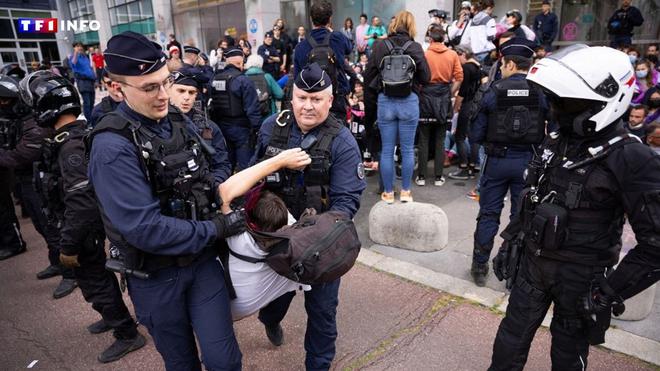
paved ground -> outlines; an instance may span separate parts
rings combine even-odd
[[[337,357],[333,368],[339,370],[482,370],[488,367],[493,341],[501,316],[487,309],[431,289],[358,265],[343,279],[338,316],[340,336],[337,345]],[[4,345],[0,357],[0,370],[25,370],[31,363],[36,370],[160,370],[164,367],[150,339],[147,347],[113,364],[101,365],[96,360],[97,354],[113,340],[110,334],[94,335],[86,333],[85,326],[100,318],[83,300],[79,290],[67,297],[56,301],[50,297],[58,278],[42,281],[36,280],[35,273],[47,264],[45,245],[26,219],[22,219],[22,228],[29,247],[29,252],[0,263],[0,337]],[[284,323],[285,343],[280,349],[272,347],[264,336],[263,328],[253,316],[234,324],[244,357],[244,370],[303,370],[303,343],[305,317],[302,298],[298,294]],[[592,349],[590,358],[591,370],[653,370],[657,368],[630,357],[596,347]],[[546,329],[541,329],[533,344],[527,370],[549,370],[549,335]]]
[[[451,180],[447,176],[447,181],[443,187],[436,187],[428,184],[423,187],[413,185],[412,191],[415,201],[435,204],[443,209],[449,218],[449,243],[447,247],[440,251],[429,253],[420,253],[387,246],[376,245],[369,239],[368,224],[368,215],[371,208],[379,199],[377,177],[368,177],[368,186],[362,198],[361,208],[355,218],[364,246],[375,252],[424,267],[432,270],[465,280],[471,280],[469,273],[473,246],[473,235],[476,225],[476,218],[479,209],[478,203],[466,197],[466,193],[476,185],[476,180],[462,181]],[[660,342],[660,285],[657,285],[654,305],[651,314],[642,321],[625,321],[613,320],[612,325],[637,335]],[[504,292],[504,284],[498,281],[492,273],[488,277],[487,287]],[[636,242],[628,226],[627,232],[624,236],[624,249],[633,247]],[[509,203],[506,201],[501,223],[502,228],[508,223]],[[495,249],[500,246],[501,240],[498,235],[495,242]],[[433,174],[432,165],[429,165],[429,178]],[[445,176],[453,169],[445,169]]]

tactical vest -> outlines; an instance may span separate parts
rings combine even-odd
[[[543,148],[543,155],[532,160],[527,172],[528,187],[523,193],[521,218],[526,245],[534,254],[559,260],[578,262],[586,265],[611,266],[617,263],[621,244],[621,234],[624,221],[624,214],[619,195],[611,191],[618,189],[615,178],[603,160],[620,146],[639,141],[624,134],[619,141],[611,145],[607,144],[600,153],[593,156],[587,153],[566,158],[564,153],[568,145],[566,140],[559,138],[549,138]]]
[[[0,117],[0,149],[5,150],[11,150],[15,149],[22,135],[22,122],[18,119]]]
[[[74,126],[69,130],[58,133],[54,138],[46,138],[43,148],[41,159],[33,165],[34,171],[34,178],[33,183],[37,194],[41,197],[43,210],[50,223],[59,229],[62,225],[64,218],[65,205],[64,200],[65,191],[64,190],[63,181],[58,159],[60,150],[65,143],[71,140],[82,140],[90,131],[84,128],[78,126]]]
[[[209,168],[209,163],[203,148],[202,139],[188,128],[186,120],[182,113],[171,106],[168,117],[172,126],[171,138],[166,139],[160,138],[147,127],[125,117],[117,111],[107,114],[92,131],[87,142],[88,154],[95,135],[104,131],[114,132],[126,138],[136,146],[136,151],[146,178],[150,184],[154,195],[159,199],[161,214],[181,219],[210,220],[217,212],[215,180]],[[191,256],[179,257],[165,257],[142,252],[129,244],[102,212],[103,220],[107,235],[111,242],[118,247],[123,256],[127,267],[152,271],[175,264],[177,258],[192,258]]]
[[[310,155],[312,162],[302,172],[288,169],[283,169],[267,178],[267,187],[280,196],[284,201],[293,216],[298,220],[306,208],[313,208],[319,213],[326,211],[330,208],[329,194],[330,174],[332,163],[332,142],[342,129],[341,123],[329,115],[325,122],[319,126],[319,130],[314,134],[307,133],[301,144],[304,144],[308,136],[315,135],[316,139],[310,148],[302,148]],[[288,143],[295,120],[291,111],[282,111],[277,118],[265,153],[263,158],[270,158],[289,148]]]
[[[236,68],[230,67],[221,71],[216,74],[212,83],[212,92],[211,96],[212,100],[212,106],[214,115],[218,120],[243,118],[247,120],[243,107],[243,102],[241,98],[231,93],[231,86],[237,76],[241,76],[241,71]]]
[[[496,95],[496,110],[490,113],[486,141],[492,144],[513,145],[538,144],[542,142],[545,132],[545,125],[541,113],[539,101],[539,91],[534,87],[530,86],[526,80],[515,80],[508,78],[493,82],[492,87]]]
[[[213,139],[211,126],[209,123],[209,119],[202,105],[203,104],[200,100],[196,100],[193,105],[190,113],[189,111],[189,117],[195,125],[202,133],[201,135],[207,145],[212,146],[212,139]]]
[[[100,104],[101,110],[104,114],[106,113],[113,112],[116,107],[116,103],[113,107],[113,103],[112,98],[108,97],[104,97],[101,101]]]

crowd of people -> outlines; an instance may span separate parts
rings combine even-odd
[[[116,341],[99,355],[99,362],[112,362],[146,343],[120,294],[127,286],[138,322],[147,328],[168,370],[200,369],[200,361],[209,370],[240,369],[242,356],[231,322],[257,313],[273,346],[283,344],[282,321],[296,292],[303,291],[308,319],[305,341],[306,369],[329,369],[334,358],[337,333],[336,312],[340,279],[302,284],[276,273],[263,260],[275,243],[257,233],[278,231],[309,213],[338,212],[351,220],[358,210],[368,174],[378,174],[381,201],[413,203],[413,184],[422,188],[430,176],[439,188],[448,181],[478,179],[467,195],[479,201],[471,273],[476,285],[484,286],[506,196],[511,195],[510,223],[501,234],[505,241],[493,260],[493,271],[513,291],[495,342],[491,370],[522,369],[534,334],[552,301],[555,305],[552,359],[555,369],[584,369],[589,345],[602,343],[611,312],[621,313],[623,301],[657,281],[660,202],[660,93],[657,43],[642,51],[631,45],[632,30],[644,22],[640,12],[626,0],[610,19],[611,47],[553,47],[559,26],[550,1],[543,1],[542,10],[527,27],[520,10],[510,9],[499,22],[493,16],[494,0],[463,1],[454,22],[444,10],[431,9],[423,43],[416,42],[417,22],[409,11],[401,11],[385,26],[379,16],[360,15],[356,26],[349,17],[334,31],[332,4],[322,0],[310,6],[311,31],[299,26],[293,35],[280,18],[255,49],[245,37],[226,34],[208,54],[194,45],[181,45],[172,34],[165,48],[130,30],[111,37],[105,50],[85,50],[79,42],[61,70],[46,63],[27,74],[15,65],[2,70],[0,93],[2,111],[0,165],[4,180],[14,176],[15,186],[2,182],[2,261],[26,250],[14,208],[12,192],[47,243],[49,264],[36,278],[63,277],[52,296],[62,298],[78,288],[102,318],[87,329],[93,334],[113,330]],[[616,268],[624,214],[635,229],[639,244]],[[94,107],[95,89],[107,90],[107,95]],[[106,258],[105,239],[110,241],[110,259]]]

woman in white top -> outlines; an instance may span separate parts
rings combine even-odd
[[[254,263],[241,260],[230,254],[228,267],[237,298],[231,301],[232,316],[235,321],[253,314],[283,294],[301,288],[309,291],[309,286],[300,284],[276,273],[265,262]],[[312,162],[305,152],[298,148],[284,151],[272,158],[261,162],[232,176],[219,186],[219,194],[223,201],[222,212],[226,214],[232,211],[230,206],[231,201],[249,191],[255,184],[268,175],[282,168],[300,169]],[[251,229],[256,229],[267,232],[271,232],[296,221],[288,213],[286,206],[282,200],[271,192],[260,190],[260,194],[253,194],[249,196],[246,205],[247,218]],[[268,241],[256,241],[251,232],[247,231],[227,239],[228,246],[234,253],[258,259],[264,258],[268,253]]]

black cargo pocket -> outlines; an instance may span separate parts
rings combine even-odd
[[[660,232],[660,191],[656,190],[648,191],[643,194],[643,203],[641,207],[641,211],[646,213],[650,221],[653,225],[655,232]]]
[[[544,221],[543,236],[542,245],[544,249],[551,250],[555,250],[560,248],[564,241],[567,233],[567,227],[568,211],[563,207],[555,204],[547,203],[543,203],[536,208],[536,217],[541,217]],[[534,224],[532,228],[537,228]]]

